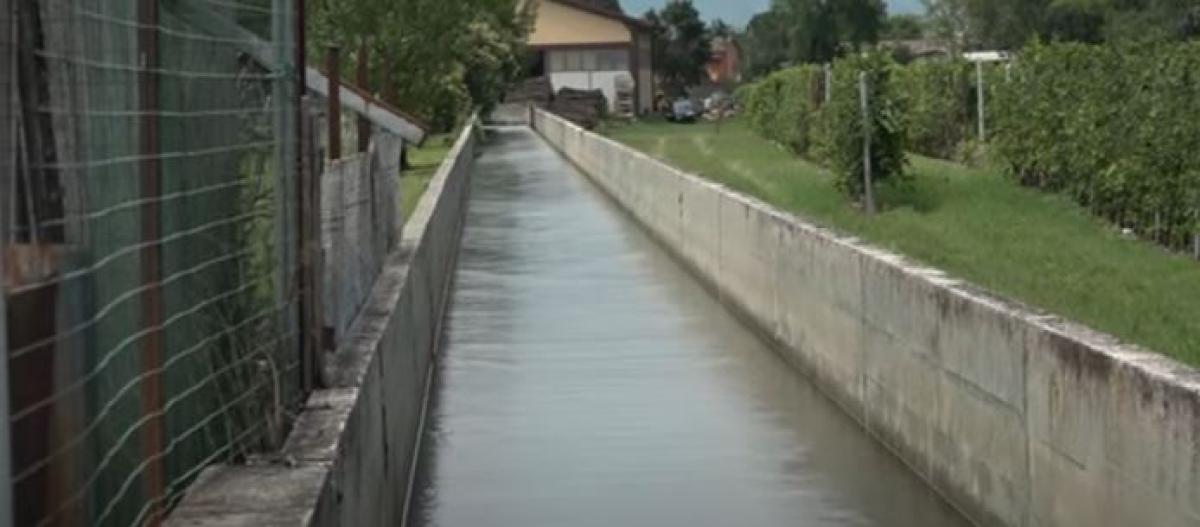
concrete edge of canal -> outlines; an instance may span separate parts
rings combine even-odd
[[[273,526],[277,525],[350,526],[397,525],[402,524],[428,382],[458,251],[464,211],[477,144],[478,125],[473,121],[461,134],[401,233],[399,249],[389,256],[366,305],[351,328],[347,344],[331,357],[328,369],[329,387],[312,392],[276,462],[250,465],[217,465],[204,470],[166,523],[179,526]]]
[[[532,117],[538,133],[605,191],[723,300],[775,344],[787,360],[810,377],[873,435],[977,524],[1010,526],[1109,525],[1200,525],[1200,372],[1158,354],[1120,343],[1114,338],[994,296],[953,278],[821,227],[682,171],[539,110]]]

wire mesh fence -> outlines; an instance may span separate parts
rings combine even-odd
[[[215,462],[243,458],[278,446],[302,397],[297,274],[296,96],[292,2],[283,0],[0,0],[4,10],[0,137],[0,241],[3,257],[9,408],[3,425],[12,441],[10,467],[16,525],[138,525],[156,522],[203,467]]]

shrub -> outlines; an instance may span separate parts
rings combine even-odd
[[[1200,115],[1200,43],[1136,45],[1132,46],[1064,44],[1030,45],[1013,67],[1010,83],[1002,83],[995,92],[992,149],[1021,183],[1048,190],[1066,192],[1096,214],[1170,247],[1185,248],[1197,228],[1197,211],[1200,206],[1200,144],[1196,137],[1196,123]]]
[[[975,115],[973,105],[974,99],[974,67],[964,61],[924,61],[897,68],[893,78],[896,93],[903,98],[906,110],[905,121],[913,151],[929,156],[949,159],[953,157],[963,141],[972,138]]]
[[[862,197],[864,190],[864,173],[863,143],[865,139],[859,84],[859,72],[867,73],[870,122],[866,126],[871,138],[871,154],[872,178],[875,183],[902,180],[906,175],[908,138],[902,99],[896,95],[892,77],[898,66],[885,53],[870,53],[841,59],[833,65],[832,99],[818,114],[820,119],[816,140],[818,157],[834,172],[839,188],[856,198]]]
[[[806,154],[811,146],[811,127],[823,96],[822,91],[823,72],[817,66],[802,66],[775,72],[757,84],[748,96],[745,109],[754,130],[764,137],[784,145],[800,155]]]

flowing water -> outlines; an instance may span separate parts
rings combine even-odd
[[[527,128],[499,128],[477,162],[454,289],[420,451],[409,522],[417,526],[908,526],[931,527],[966,525],[966,521],[759,339],[570,165]]]

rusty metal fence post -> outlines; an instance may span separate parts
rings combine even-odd
[[[6,298],[7,294],[5,264],[9,231],[8,219],[10,212],[8,208],[10,188],[9,179],[15,171],[15,157],[16,151],[13,130],[14,124],[12,100],[12,84],[15,80],[12,59],[15,48],[14,13],[14,0],[0,0],[0,527],[12,527],[14,519],[14,509],[12,501],[12,470],[10,444],[10,413],[8,401],[9,388],[8,375],[9,350],[8,346]]]
[[[328,111],[326,116],[328,133],[327,141],[328,155],[328,160],[337,160],[341,158],[341,133],[340,76],[339,47],[335,45],[330,45],[327,51],[325,66],[328,82]]]
[[[159,52],[158,0],[140,0],[138,6],[138,50],[140,65],[138,76],[138,91],[140,110],[140,191],[143,202],[141,206],[141,238],[144,245],[140,252],[141,282],[144,286],[141,296],[141,326],[146,333],[141,337],[141,368],[144,376],[141,385],[141,399],[142,413],[147,422],[141,431],[142,454],[146,467],[144,473],[144,490],[146,498],[152,505],[147,520],[147,525],[158,526],[163,518],[163,501],[165,490],[165,471],[162,458],[164,445],[163,396],[162,375],[164,356],[163,315],[161,252],[162,224],[160,199],[161,191],[158,126],[159,102],[158,75]]]
[[[369,79],[369,48],[364,41],[360,46],[356,60],[357,60],[356,81],[356,86],[365,94],[370,94]],[[360,114],[357,120],[357,143],[359,153],[364,153],[368,152],[370,145],[372,130],[371,122],[366,118],[365,114]]]

